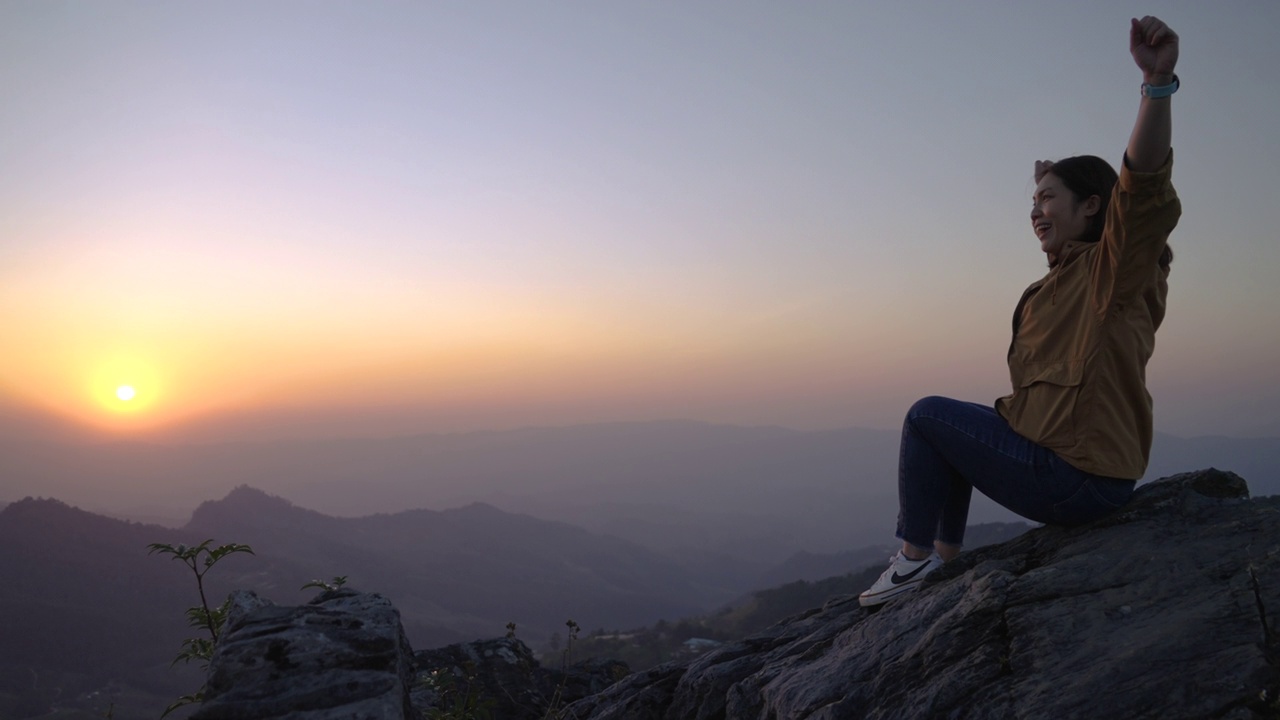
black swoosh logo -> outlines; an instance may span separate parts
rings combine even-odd
[[[904,575],[900,575],[895,571],[891,577],[891,582],[895,584],[903,583],[910,580],[927,568],[932,564],[927,561],[921,563],[921,565],[911,572]]]

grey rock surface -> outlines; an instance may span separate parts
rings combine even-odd
[[[386,720],[410,717],[409,690],[413,680],[412,651],[403,633],[398,610],[383,596],[344,589],[323,592],[307,606],[278,607],[248,592],[235,593],[224,633],[210,664],[204,705],[192,716],[193,720],[253,720],[276,718],[295,720]]]
[[[1040,527],[1010,542],[965,553],[928,578],[920,591],[870,614],[853,597],[843,598],[687,663],[670,664],[632,675],[607,690],[570,705],[561,717],[577,720],[935,718],[1280,718],[1280,497],[1249,499],[1246,483],[1236,475],[1211,469],[1174,476],[1140,487],[1130,506],[1096,523],[1078,528]]]

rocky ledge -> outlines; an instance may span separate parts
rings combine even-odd
[[[1009,542],[966,553],[929,577],[919,591],[870,614],[852,598],[842,598],[692,661],[658,666],[604,688],[622,669],[609,663],[580,669],[572,679],[540,668],[524,646],[513,638],[473,643],[412,655],[393,607],[379,596],[344,591],[324,594],[305,608],[278,608],[248,595],[241,596],[210,668],[207,701],[195,718],[406,718],[452,707],[472,689],[494,718],[553,717],[589,720],[932,718],[1280,718],[1280,497],[1250,499],[1245,481],[1231,473],[1205,469],[1142,485],[1130,506],[1100,522],[1074,529],[1039,527]]]
[[[1006,543],[966,553],[929,577],[919,592],[872,614],[860,609],[855,597],[844,598],[684,665],[666,665],[631,676],[606,691],[573,704],[563,716],[577,720],[757,718],[818,719],[875,718],[1280,718],[1280,647],[1276,613],[1280,608],[1280,496],[1249,500],[1246,482],[1232,473],[1208,470],[1168,478],[1142,486],[1129,506],[1100,522],[1078,528],[1040,527]]]

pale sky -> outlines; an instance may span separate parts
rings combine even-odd
[[[1280,2],[664,2],[72,2],[3,0],[0,20],[0,406],[53,414],[98,428],[196,440],[314,433],[379,434],[669,418],[813,428],[897,426],[915,398],[935,393],[988,403],[1006,392],[1010,316],[1021,291],[1047,269],[1029,222],[1032,161],[1090,152],[1118,164],[1137,108],[1141,76],[1127,52],[1129,17],[1155,13],[1181,35],[1180,91],[1174,98],[1174,182],[1183,201],[1166,319],[1149,372],[1158,429],[1176,434],[1280,435],[1280,254],[1276,229],[1280,112]],[[138,392],[127,404],[114,395],[126,383]]]

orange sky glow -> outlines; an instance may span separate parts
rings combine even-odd
[[[711,6],[518,6],[332,6],[301,19],[290,7],[15,4],[0,5],[0,88],[10,110],[0,121],[0,325],[0,402],[115,436],[208,440],[307,433],[382,434],[669,418],[813,428],[894,427],[915,398],[936,393],[989,403],[1006,391],[1009,315],[1023,288],[1046,271],[1027,219],[1032,161],[1090,151],[1117,162],[1135,112],[1138,81],[1125,42],[1131,8],[1103,2],[1084,14],[1064,5],[1012,10],[848,4],[803,9],[749,2],[729,16]],[[1280,434],[1280,245],[1264,212],[1280,151],[1268,119],[1278,115],[1276,82],[1244,48],[1280,53],[1262,30],[1276,23],[1177,0],[1158,0],[1153,9],[1188,38],[1186,82],[1175,101],[1175,184],[1184,199],[1167,317],[1149,372],[1158,430],[1184,434]],[[1039,60],[1043,26],[1079,39],[1080,65]],[[963,76],[938,75],[936,67],[967,67]],[[1254,10],[1280,23],[1280,6]],[[129,402],[116,397],[121,384],[137,389]]]

